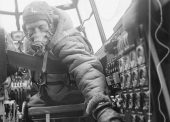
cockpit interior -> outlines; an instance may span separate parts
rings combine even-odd
[[[109,89],[108,93],[111,100],[115,107],[114,109],[120,113],[122,122],[170,122],[170,81],[167,79],[170,79],[170,23],[170,0],[45,0],[51,5],[64,11],[70,15],[74,26],[83,36],[87,45],[88,45],[93,53],[99,60],[102,65],[106,83]],[[85,110],[86,106],[84,102],[76,104],[36,107],[27,107],[28,99],[36,93],[38,88],[36,84],[40,84],[43,82],[37,83],[33,82],[33,71],[41,71],[44,66],[43,58],[25,54],[24,41],[27,39],[23,29],[22,13],[24,6],[34,0],[3,0],[0,6],[0,93],[5,95],[2,97],[0,96],[0,122],[80,122],[98,122],[91,116],[86,114]],[[47,60],[46,69],[48,73],[57,73],[67,71],[65,66],[64,66],[58,61]],[[76,87],[71,76],[69,78],[69,85]],[[1,91],[1,86],[5,87]],[[60,76],[63,78],[66,76]]]

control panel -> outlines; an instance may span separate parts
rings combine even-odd
[[[114,32],[105,45],[106,59],[105,71],[107,83],[111,92],[111,99],[115,102],[117,107],[119,108],[120,112],[123,116],[123,120],[127,122],[151,122],[152,113],[151,110],[150,88],[149,73],[149,64],[148,47],[147,36],[146,32],[148,32],[146,27],[147,27],[147,15],[147,11],[141,11],[143,5],[148,4],[146,0],[142,1],[136,0],[132,5],[114,28]],[[142,21],[138,15],[143,16]]]

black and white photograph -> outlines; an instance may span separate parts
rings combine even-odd
[[[0,122],[170,122],[170,0],[1,0],[0,3]]]

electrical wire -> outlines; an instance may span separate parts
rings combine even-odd
[[[159,44],[165,48],[167,49],[167,53],[165,55],[160,61],[157,66],[157,72],[159,70],[159,66],[160,67],[162,62],[166,59],[170,52],[170,49],[167,47],[169,46],[167,46],[161,42],[159,40],[157,36],[158,32],[162,25],[163,21],[163,17],[162,6],[159,0],[157,0],[158,4],[160,8],[160,22],[155,32],[155,38],[158,44]],[[164,120],[164,122],[166,122],[166,118],[161,108],[160,103],[160,97],[162,89],[162,85],[160,81],[160,90],[158,94],[158,99],[157,97],[158,101],[158,108]]]

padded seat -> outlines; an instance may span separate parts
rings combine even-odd
[[[67,105],[51,106],[37,107],[32,107],[28,109],[28,114],[31,118],[33,120],[46,120],[46,122],[50,122],[50,119],[54,119],[71,118],[79,118],[87,116],[84,111],[85,109],[85,104],[83,103],[79,104]]]

